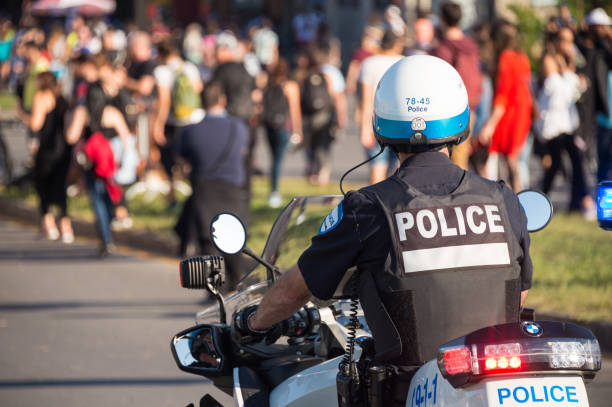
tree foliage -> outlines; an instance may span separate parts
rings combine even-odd
[[[516,23],[520,37],[521,47],[527,54],[530,60],[532,71],[537,71],[539,67],[539,62],[542,51],[542,46],[545,33],[545,24],[534,12],[532,8],[516,5],[509,5],[508,8],[516,17]]]

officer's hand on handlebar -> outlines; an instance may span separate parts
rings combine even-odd
[[[255,331],[250,328],[248,321],[254,314],[257,310],[257,306],[253,305],[244,308],[234,315],[231,332],[233,340],[237,343],[243,345],[259,342],[265,335],[268,331]]]
[[[247,345],[256,343],[262,341],[264,338],[267,345],[275,342],[282,334],[282,327],[281,323],[273,325],[272,327],[264,331],[257,331],[252,329],[249,324],[249,320],[255,313],[257,309],[257,305],[253,305],[244,308],[234,316],[232,327],[232,337],[235,342],[241,345]]]
[[[303,308],[290,317],[274,325],[266,331],[257,331],[250,328],[249,320],[256,311],[258,307],[254,305],[245,308],[236,314],[233,320],[232,332],[232,336],[235,342],[244,345],[253,344],[265,339],[266,346],[274,343],[283,335],[294,337],[308,336],[317,333],[320,325],[320,316],[317,308]]]

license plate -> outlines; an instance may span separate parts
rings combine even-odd
[[[489,381],[485,384],[488,403],[488,407],[588,407],[588,400],[583,381],[580,377],[575,376],[571,377],[565,377],[523,378],[517,379]]]

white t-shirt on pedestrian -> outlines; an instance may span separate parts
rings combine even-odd
[[[396,62],[404,57],[400,55],[373,55],[364,60],[361,66],[359,82],[371,86],[373,90],[375,90],[380,80],[386,71]]]
[[[261,64],[267,65],[274,62],[275,54],[275,50],[278,46],[279,39],[277,34],[269,28],[265,27],[257,30],[253,38],[253,46],[255,53]]]
[[[170,63],[158,66],[153,70],[153,75],[158,86],[168,88],[172,92],[177,73],[180,69],[193,84],[201,81],[199,70],[194,64],[187,61],[171,61]],[[197,108],[187,121],[179,119],[174,116],[172,106],[168,118],[168,123],[174,125],[178,125],[193,124],[199,122],[203,117],[204,110]]]
[[[536,124],[540,137],[547,141],[555,138],[562,134],[572,134],[578,128],[579,122],[579,118],[575,104],[580,96],[579,85],[579,77],[573,72],[569,71],[565,71],[562,75],[558,73],[551,73],[545,80],[538,96],[538,105],[540,113]]]
[[[323,64],[321,67],[322,72],[330,78],[331,82],[331,86],[332,90],[336,93],[343,93],[346,87],[345,80],[343,76],[341,71],[336,67],[330,64]]]

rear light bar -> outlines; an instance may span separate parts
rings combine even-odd
[[[598,342],[590,331],[574,324],[544,321],[536,323],[529,322],[505,324],[482,329],[448,343],[439,348],[438,363],[440,370],[447,380],[455,387],[459,387],[469,382],[478,380],[491,375],[508,373],[565,370],[579,371],[586,378],[592,378],[601,367],[601,355]]]
[[[443,356],[445,369],[450,374],[466,373],[471,371],[471,363],[470,365],[471,358],[469,350],[464,347],[459,348],[449,349],[445,351]]]

